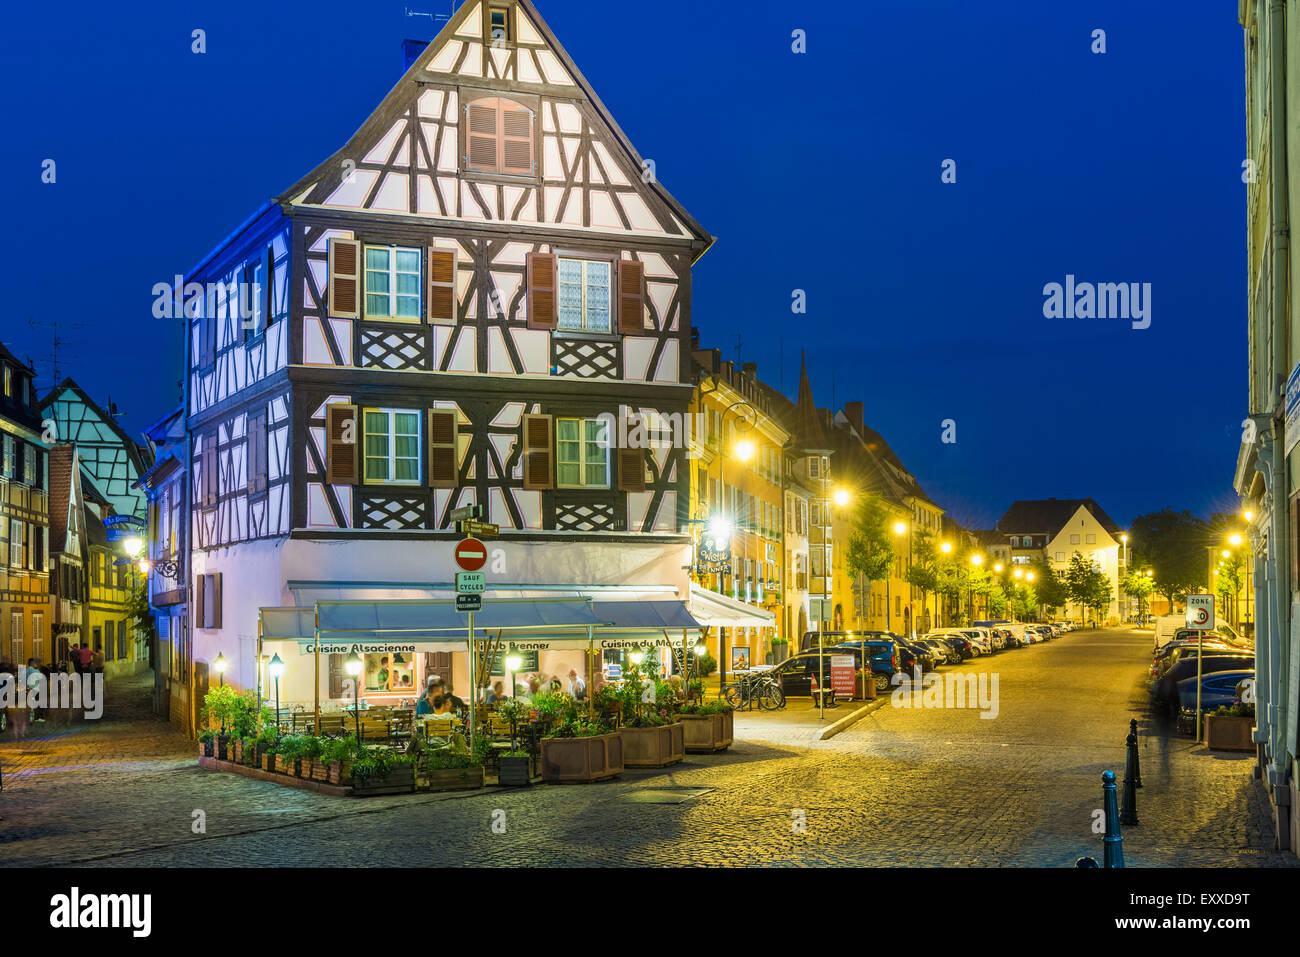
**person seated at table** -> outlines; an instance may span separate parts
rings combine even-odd
[[[559,677],[555,676],[550,680],[549,691],[553,693],[558,693],[563,691],[563,686]]]
[[[442,695],[435,695],[432,700],[432,707],[431,716],[435,718],[444,718],[448,720],[454,719],[456,715],[450,698]]]
[[[423,716],[433,714],[432,697],[430,690],[426,689],[426,692],[419,697],[416,702],[415,711],[416,716]]]
[[[686,694],[683,679],[680,674],[673,674],[668,678],[668,682],[672,688],[675,697],[679,700],[686,700]]]
[[[485,697],[485,703],[490,707],[497,705],[503,701],[505,697],[504,692],[504,683],[499,680],[492,684],[491,688],[487,690]]]

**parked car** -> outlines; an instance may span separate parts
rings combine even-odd
[[[933,633],[918,637],[918,642],[932,649],[939,664],[959,664],[962,658],[946,642],[943,636]]]
[[[991,640],[994,651],[1001,651],[1014,646],[1009,643],[1010,632],[1006,629],[1002,627],[994,627],[990,629]]]
[[[840,630],[821,632],[822,647],[830,647],[845,643],[864,640],[869,641],[878,641],[893,640],[897,637],[889,632],[876,630],[854,631]],[[814,651],[818,646],[818,631],[808,631],[803,633],[800,644],[800,652]]]
[[[1241,681],[1255,678],[1255,670],[1252,668],[1212,672],[1202,675],[1201,686],[1201,712],[1212,712],[1223,706],[1229,706],[1239,703],[1238,688]],[[1178,683],[1177,692],[1179,707],[1196,710],[1196,675],[1192,675]]]
[[[851,641],[845,641],[824,649],[832,654],[851,652],[855,654],[855,665],[860,669],[864,648],[870,665],[875,685],[878,692],[889,690],[893,673],[901,669],[906,671],[910,666],[903,663],[896,638],[888,633],[869,633],[874,635],[883,634],[886,638],[856,638]]]
[[[959,662],[971,659],[979,652],[969,635],[953,633],[943,636],[942,640],[957,652]]]
[[[1198,668],[1197,656],[1193,653],[1182,657],[1151,683],[1151,692],[1154,703],[1159,708],[1173,710],[1178,702],[1178,687],[1181,682],[1190,678],[1194,681]],[[1203,675],[1220,672],[1239,670],[1254,670],[1254,656],[1240,653],[1222,652],[1211,654],[1207,652],[1200,663]]]
[[[830,660],[833,656],[853,654],[855,659],[855,670],[861,666],[860,652],[847,648],[836,651],[827,648],[819,655],[816,651],[803,653],[793,656],[774,668],[772,672],[780,683],[783,693],[787,696],[806,697],[811,696],[814,678],[824,687],[830,687],[832,670]]]
[[[989,654],[993,650],[988,628],[970,627],[945,627],[934,629],[926,634],[944,637],[955,635],[964,637],[973,645],[978,654]]]
[[[903,638],[897,638],[900,649],[906,649],[913,657],[912,667],[919,666],[923,672],[935,670],[943,662],[936,654],[935,650],[926,644],[921,643],[919,639],[915,641]]]

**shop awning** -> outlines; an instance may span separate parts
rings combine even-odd
[[[381,600],[377,601],[325,601],[316,603],[321,641],[395,641],[424,644],[463,644],[467,639],[468,615],[455,609],[454,600]],[[542,634],[601,626],[606,620],[594,614],[589,601],[575,599],[530,599],[519,601],[486,600],[474,617],[475,638],[495,637],[495,633]]]
[[[689,613],[695,619],[705,626],[738,627],[772,627],[776,624],[774,613],[703,588],[692,582],[690,588]]]
[[[286,607],[282,608],[260,608],[261,624],[261,633],[264,640],[286,640],[309,641],[314,640],[315,616],[315,609],[311,607]]]
[[[700,630],[704,626],[693,617],[682,601],[592,601],[594,614],[610,623],[601,631],[606,632],[617,629],[663,631]]]

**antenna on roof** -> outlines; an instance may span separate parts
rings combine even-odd
[[[49,363],[52,367],[52,389],[57,387],[62,380],[60,365],[60,349],[69,344],[70,340],[59,338],[59,331],[60,324],[57,319],[45,320],[37,320],[29,315],[28,326],[34,328],[50,328],[52,335],[52,343],[51,352],[37,361],[41,363]],[[86,328],[87,324],[83,323],[73,323],[63,322],[63,329],[77,329]],[[68,357],[65,350],[64,358]]]
[[[404,8],[406,17],[421,16],[429,17],[435,23],[441,21],[445,22],[450,20],[455,13],[457,4],[457,0],[449,0],[450,6],[450,12],[447,14],[436,14],[414,11],[408,7]]]

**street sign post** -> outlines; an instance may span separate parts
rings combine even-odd
[[[485,575],[481,572],[468,572],[462,571],[455,574],[456,594],[482,594],[485,590]]]
[[[484,509],[482,505],[472,505],[454,509],[450,513],[450,521],[457,522],[468,520],[482,519],[484,516]]]
[[[462,533],[470,537],[496,537],[499,533],[499,526],[495,524],[469,520],[465,520],[460,523],[460,529]]]
[[[481,541],[471,537],[463,540],[455,548],[454,555],[457,566],[464,571],[477,572],[487,563],[487,548]]]
[[[1213,629],[1215,624],[1214,601],[1214,594],[1188,594],[1186,604],[1186,622],[1187,628],[1198,630],[1197,646],[1196,711],[1195,732],[1197,743],[1201,740],[1203,659],[1202,639],[1205,631]]]
[[[478,593],[457,593],[456,598],[456,610],[459,612],[472,612],[481,610],[482,602],[482,595]]]

